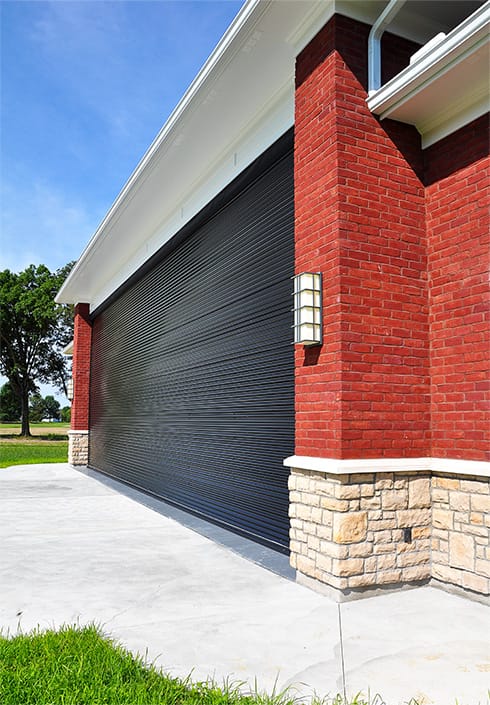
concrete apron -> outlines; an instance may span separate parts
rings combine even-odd
[[[486,606],[427,587],[341,604],[266,569],[116,490],[95,478],[62,464],[13,467],[0,471],[0,625],[4,633],[57,627],[64,623],[99,623],[104,632],[174,675],[249,683],[270,692],[292,684],[297,695],[343,693],[343,672],[347,694],[379,692],[390,705],[407,702],[412,696],[424,703],[471,705],[486,704],[490,677],[490,613]]]

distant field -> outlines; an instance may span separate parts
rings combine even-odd
[[[48,434],[65,435],[68,433],[70,427],[69,423],[43,422],[39,423],[34,423],[30,424],[31,434],[39,436]],[[19,434],[21,428],[20,423],[2,423],[0,426],[0,435],[12,435]]]
[[[68,442],[64,441],[50,441],[30,439],[31,440],[8,440],[0,441],[0,469],[14,465],[67,462],[68,456]]]

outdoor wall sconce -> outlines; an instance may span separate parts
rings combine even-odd
[[[67,381],[66,385],[67,393],[67,397],[70,402],[73,400],[73,378],[69,378]]]
[[[322,277],[321,273],[309,272],[304,272],[293,277],[294,281],[294,290],[293,294],[294,298],[294,343],[307,346],[320,345],[322,342],[322,306],[321,302],[322,290]]]

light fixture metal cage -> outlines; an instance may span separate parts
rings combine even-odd
[[[320,345],[322,341],[322,275],[318,272],[303,272],[293,277],[294,283],[294,305],[293,309],[294,315],[294,343],[307,346]]]

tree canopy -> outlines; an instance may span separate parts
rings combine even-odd
[[[54,298],[73,265],[71,263],[53,273],[44,265],[31,265],[19,273],[14,273],[7,269],[0,272],[0,372],[8,379],[12,389],[21,404],[22,435],[29,435],[29,394],[36,392],[36,382],[51,383],[66,394],[66,383],[68,375],[66,359],[62,352],[73,336],[73,307],[56,304]]]
[[[11,385],[8,381],[0,389],[0,423],[18,422],[21,417],[21,408],[19,398],[14,394]]]

